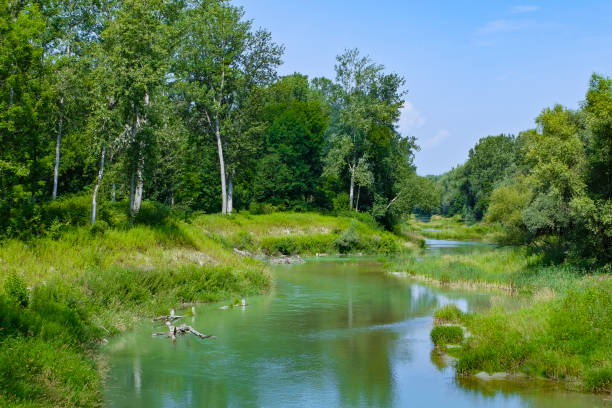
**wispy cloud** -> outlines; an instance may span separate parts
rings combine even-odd
[[[414,107],[413,103],[406,101],[401,111],[400,121],[399,119],[398,127],[402,133],[407,133],[416,129],[423,127],[426,123],[426,119],[420,111]]]
[[[511,11],[515,14],[530,13],[538,11],[541,7],[534,5],[518,5],[514,7],[513,7]]]
[[[423,149],[427,149],[435,147],[439,145],[447,139],[450,134],[450,132],[446,129],[440,129],[433,137],[427,138],[423,140],[420,144]]]
[[[528,23],[522,20],[513,20],[501,19],[488,22],[483,26],[476,31],[481,34],[487,34],[504,32],[519,31],[527,27]]]

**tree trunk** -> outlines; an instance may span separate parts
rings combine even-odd
[[[222,192],[222,214],[227,214],[227,202],[226,179],[225,166],[224,161],[222,144],[218,118],[216,121],[215,131],[217,142],[218,151],[220,167],[221,186]]]
[[[93,193],[92,200],[92,204],[91,225],[93,225],[96,219],[97,201],[97,194],[103,177],[105,158],[106,147],[103,147],[101,157],[101,162],[97,180]]]
[[[355,211],[358,212],[358,207],[360,194],[360,190],[361,186],[358,186],[357,196],[356,201],[355,207]]]
[[[353,209],[354,195],[354,189],[355,183],[354,176],[355,168],[353,165],[350,169],[350,184],[349,199],[350,207],[351,211]]]
[[[135,172],[136,171],[132,170],[130,180],[130,199],[129,203],[130,205],[130,225],[134,224],[133,223],[134,213],[133,209],[134,207],[134,190]]]
[[[54,179],[52,196],[52,200],[55,200],[57,196],[58,181],[58,177],[60,160],[60,148],[62,135],[63,125],[63,116],[60,111],[58,128],[58,132],[56,142],[56,153],[54,171]],[[60,104],[63,105],[63,97]]]
[[[137,177],[137,181],[136,188],[134,196],[134,214],[138,213],[140,209],[142,200],[143,190],[143,182],[144,160],[144,155],[141,150],[137,171],[136,170]]]
[[[227,208],[227,214],[231,214],[233,210],[233,171],[231,171],[228,176],[228,187]]]

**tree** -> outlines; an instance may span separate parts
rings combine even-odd
[[[54,119],[52,123],[56,129],[55,158],[53,177],[52,199],[56,200],[58,189],[62,138],[66,132],[75,131],[84,121],[89,103],[86,98],[89,93],[86,77],[89,67],[85,57],[85,50],[91,40],[97,33],[98,25],[97,17],[99,10],[97,9],[98,3],[84,0],[52,0],[45,3],[44,11],[47,16],[47,28],[45,34],[45,51],[46,57],[50,62],[53,70],[52,81],[54,94],[53,99]]]
[[[49,109],[49,95],[46,83],[48,76],[48,69],[43,60],[43,43],[45,23],[37,6],[1,1],[0,9],[0,146],[0,229],[9,235],[31,225],[35,220],[35,204],[41,197],[45,183],[41,178],[43,171],[42,160],[48,150],[49,135],[44,125]]]
[[[304,208],[314,203],[318,193],[322,168],[322,152],[324,140],[324,133],[327,126],[328,116],[325,107],[312,91],[306,76],[295,74],[283,78],[278,82],[270,86],[267,91],[266,104],[263,115],[267,128],[264,133],[264,148],[262,161],[279,160],[289,175],[289,181],[280,191],[278,185],[271,185],[266,179],[274,170],[259,166],[253,182],[256,200],[292,206],[298,208]]]
[[[325,159],[325,175],[330,176],[340,177],[344,171],[348,171],[349,187],[349,207],[354,209],[355,199],[355,189],[356,181],[355,177],[360,161],[367,151],[370,143],[368,136],[378,127],[385,127],[390,130],[394,129],[394,124],[399,117],[399,109],[403,104],[403,96],[405,92],[400,89],[405,83],[404,79],[394,74],[386,74],[382,72],[385,67],[373,63],[370,58],[360,56],[358,49],[352,49],[337,57],[336,72],[336,84],[333,105],[336,111],[332,116],[332,123],[330,127],[330,148]]]
[[[234,163],[226,163],[224,151],[234,148],[231,136],[224,133],[226,129],[235,130],[232,121],[254,87],[260,86],[270,82],[276,75],[275,69],[279,64],[283,48],[273,43],[268,32],[262,30],[251,32],[251,22],[242,20],[244,13],[242,9],[232,6],[226,1],[214,1],[202,0],[196,2],[187,11],[181,24],[182,35],[178,52],[180,56],[176,65],[176,73],[182,82],[186,103],[186,110],[191,119],[192,125],[204,135],[213,134],[216,142],[219,161],[222,205],[222,213],[232,212],[232,208],[228,206],[228,195],[227,182],[230,175],[232,178],[235,170]]]
[[[115,18],[111,19],[107,27],[101,34],[101,52],[98,63],[106,73],[106,80],[110,85],[108,89],[110,99],[119,116],[119,120],[125,126],[121,134],[120,144],[128,157],[128,170],[130,174],[130,207],[131,219],[139,211],[143,195],[145,164],[145,158],[155,145],[155,133],[151,125],[151,116],[155,114],[155,98],[162,97],[161,88],[164,83],[167,70],[167,58],[170,52],[168,48],[168,29],[163,18],[163,4],[156,0],[127,0],[122,2]],[[106,152],[103,147],[102,156]]]

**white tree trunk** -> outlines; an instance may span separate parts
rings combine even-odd
[[[91,225],[95,224],[96,219],[97,203],[97,195],[100,185],[102,181],[104,171],[105,157],[106,147],[103,147],[101,157],[101,162],[97,180],[93,193],[92,198],[92,204]]]
[[[355,179],[354,181],[355,166],[350,167],[350,186],[349,197],[350,207],[351,211],[353,209],[354,197],[354,193]]]
[[[356,199],[355,210],[356,211],[358,212],[358,207],[360,195],[360,190],[361,186],[358,186],[357,197]]]
[[[62,135],[63,125],[63,116],[60,112],[57,137],[56,142],[56,153],[54,171],[54,180],[53,185],[52,200],[55,200],[57,196],[58,181],[58,177],[60,160],[60,148]],[[63,106],[63,97],[61,103]]]
[[[134,189],[135,181],[135,172],[136,171],[132,170],[130,178],[130,197],[129,201],[130,211],[130,225],[133,224],[134,210],[133,212],[134,206],[134,193],[135,187]]]
[[[134,197],[133,210],[134,215],[139,212],[141,206],[143,191],[143,182],[144,160],[144,155],[141,151],[137,171],[136,170],[137,177],[137,182]]]
[[[215,131],[216,135],[219,159],[220,167],[220,172],[222,195],[222,214],[227,214],[227,202],[226,179],[225,165],[224,163],[223,150],[220,131],[218,118],[216,121],[216,127]]]
[[[233,171],[231,171],[228,176],[228,187],[227,208],[227,213],[230,214],[233,212]]]

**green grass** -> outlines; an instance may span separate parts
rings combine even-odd
[[[463,340],[464,335],[463,330],[460,326],[448,325],[443,325],[441,326],[435,326],[432,330],[430,334],[431,339],[433,343],[437,346],[442,346],[450,344],[460,344]]]
[[[522,373],[533,376],[565,381],[568,387],[587,391],[612,392],[612,278],[603,272],[583,270],[567,264],[552,266],[544,265],[542,256],[531,254],[524,248],[486,248],[467,255],[459,254],[436,256],[424,254],[420,259],[412,257],[390,266],[394,271],[405,271],[414,276],[447,285],[462,287],[507,289],[512,293],[522,295],[520,304],[510,310],[498,306],[486,312],[462,315],[458,309],[448,306],[437,311],[434,316],[436,324],[464,324],[472,336],[456,351],[458,375],[474,374],[480,371]],[[446,326],[436,326],[432,331],[432,339],[436,337],[437,344],[444,344]]]
[[[418,220],[413,216],[403,227],[404,231],[431,239],[454,240],[479,241],[488,242],[497,242],[503,238],[504,232],[501,226],[494,224],[488,224],[483,222],[475,223],[470,225],[465,223],[458,217],[447,218],[436,215],[432,215],[430,222],[423,222]]]
[[[95,406],[101,403],[102,371],[96,361],[100,338],[129,330],[140,318],[169,313],[169,309],[185,303],[204,302],[250,296],[268,290],[271,282],[264,263],[235,253],[234,248],[246,249],[255,254],[280,255],[327,253],[389,253],[407,251],[412,244],[404,239],[379,229],[374,224],[347,217],[335,217],[309,213],[238,214],[230,216],[201,215],[182,221],[169,219],[167,209],[152,205],[142,207],[153,221],[151,225],[143,225],[141,215],[133,228],[127,228],[121,204],[103,211],[104,219],[93,228],[85,227],[84,204],[77,200],[67,200],[49,208],[46,219],[54,219],[39,237],[26,240],[5,240],[0,247],[0,406]],[[77,215],[62,213],[67,207]]]
[[[463,313],[457,306],[453,304],[449,304],[437,310],[434,314],[434,325],[451,324],[457,324],[462,322]]]
[[[486,287],[525,291],[534,290],[547,284],[540,281],[547,279],[546,273],[539,273],[541,270],[539,266],[540,256],[528,254],[527,250],[523,248],[496,248],[492,247],[480,249],[470,254],[432,255],[424,253],[419,257],[408,257],[388,266],[390,270],[407,272],[410,276],[421,277],[443,284],[472,287]]]
[[[404,272],[414,277],[443,285],[472,289],[497,288],[522,297],[512,310],[497,305],[488,311],[464,315],[452,305],[436,311],[434,317],[436,325],[431,334],[437,345],[446,343],[447,328],[439,324],[463,324],[471,334],[461,348],[452,350],[457,359],[457,375],[468,375],[483,371],[491,373],[498,372],[522,373],[532,376],[564,381],[568,388],[594,392],[612,392],[612,280],[606,270],[585,270],[569,264],[546,265],[544,254],[534,254],[526,248],[501,248],[487,247],[465,254],[432,255],[424,252],[418,257],[409,257],[387,265],[388,270]],[[453,234],[452,220],[434,219],[431,224],[421,224],[433,228],[450,228],[437,238],[460,238],[462,233]]]
[[[340,253],[381,253],[385,254],[403,252],[419,245],[408,238],[398,236],[367,223],[348,216],[335,217],[313,213],[285,213],[254,215],[247,213],[241,213],[230,216],[212,215],[198,217],[193,221],[193,225],[205,231],[215,240],[228,248],[236,248],[268,256],[301,254],[306,255],[313,255],[317,253],[335,254]]]
[[[467,320],[467,326],[472,335],[460,352],[457,368],[459,375],[478,371],[495,372],[521,372],[530,375],[575,382],[577,387],[587,391],[612,392],[612,280],[606,277],[589,277],[583,279],[572,289],[546,300],[534,299],[531,304],[512,311],[496,308],[484,314],[477,314]]]

